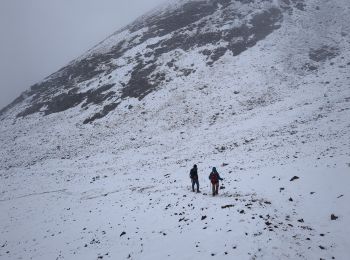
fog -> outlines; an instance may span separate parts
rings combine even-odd
[[[0,0],[0,58],[0,109],[5,106],[31,86],[57,70],[120,28],[131,22],[141,15],[167,0],[46,0]]]

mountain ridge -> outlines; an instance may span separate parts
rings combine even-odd
[[[153,44],[146,45],[147,52],[143,56],[139,53],[128,58],[127,63],[134,62],[130,79],[125,82],[120,82],[122,94],[121,99],[136,97],[141,99],[160,85],[165,79],[165,73],[156,73],[158,67],[165,64],[157,64],[158,57],[179,48],[185,51],[210,44],[216,44],[223,41],[228,43],[228,47],[222,46],[213,50],[203,50],[202,53],[207,59],[210,66],[229,50],[234,55],[238,55],[247,48],[259,41],[278,27],[274,28],[275,24],[280,20],[280,11],[276,7],[259,12],[247,22],[251,24],[251,29],[244,25],[220,32],[198,32],[193,35],[187,31],[181,34],[181,29],[186,28],[214,14],[220,4],[226,4],[226,9],[236,2],[224,1],[183,1],[181,12],[171,11],[162,12],[154,17],[146,16],[140,18],[125,28],[123,33],[123,29],[112,36],[113,43],[105,53],[99,51],[100,46],[95,47],[92,51],[88,51],[88,55],[84,59],[79,58],[50,76],[45,80],[33,86],[6,108],[1,111],[1,115],[8,109],[21,102],[28,96],[32,96],[32,105],[17,115],[17,117],[23,117],[40,111],[47,106],[44,115],[63,111],[82,103],[84,99],[91,99],[91,96],[98,96],[95,98],[106,100],[111,96],[115,96],[116,92],[110,92],[102,97],[98,91],[91,93],[82,94],[78,85],[103,74],[107,75],[119,68],[119,64],[113,64],[113,59],[122,59],[125,53],[151,39],[160,37],[175,33],[170,39],[161,40]],[[136,32],[136,36],[131,36],[127,46],[125,40],[118,41],[114,38],[126,34],[132,35]],[[236,15],[226,11],[226,15],[218,14],[225,20],[231,20]],[[193,71],[189,67],[182,71],[186,76]],[[143,25],[147,28],[155,28],[155,32],[149,29],[146,33],[142,33]],[[231,43],[233,38],[243,37],[243,41]],[[52,102],[57,109],[60,103],[65,103],[59,110],[51,107]],[[69,92],[59,95],[60,88]],[[167,64],[174,63],[172,58]],[[118,107],[110,104],[113,109]],[[196,16],[196,11],[200,16]],[[137,33],[141,30],[141,34]]]

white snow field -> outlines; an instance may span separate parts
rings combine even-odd
[[[30,101],[30,99],[9,109],[0,118],[0,260],[29,259],[175,259],[267,259],[350,259],[350,3],[346,0],[306,0],[305,11],[294,9],[292,14],[284,14],[281,27],[238,56],[227,53],[211,66],[207,66],[203,57],[195,50],[184,51],[180,49],[160,57],[159,64],[168,59],[167,55],[177,57],[176,65],[181,68],[193,67],[196,71],[184,77],[164,66],[158,70],[166,72],[172,79],[142,99],[128,98],[122,100],[117,109],[90,124],[81,124],[93,110],[99,111],[99,104],[86,109],[79,106],[44,116],[40,112],[24,117],[16,117]],[[208,175],[214,165],[223,179],[218,197],[211,196]],[[100,78],[80,88],[96,88],[99,80],[107,83],[118,82],[131,67],[127,65],[117,69],[112,78]],[[194,163],[198,165],[201,193],[192,193],[190,186],[189,172]],[[318,62],[309,60],[309,49],[328,49],[328,56]],[[94,50],[102,53],[114,38],[124,37],[125,31],[115,35]]]

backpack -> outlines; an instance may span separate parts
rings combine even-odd
[[[213,171],[210,175],[210,179],[212,184],[214,184],[218,183],[219,177],[218,179],[218,174],[217,173],[213,173]]]

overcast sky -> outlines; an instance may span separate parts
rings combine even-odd
[[[0,109],[8,104],[22,92],[34,84],[60,68],[120,28],[131,22],[141,15],[167,0],[0,0]]]

